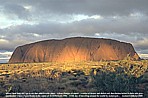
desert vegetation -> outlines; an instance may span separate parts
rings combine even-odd
[[[1,64],[0,67],[0,96],[5,96],[5,93],[10,92],[31,92],[35,93],[40,92],[55,92],[53,93],[62,92],[74,93],[77,92],[81,93],[86,92],[84,93],[91,92],[126,92],[137,92],[144,93],[144,96],[148,96],[148,64],[148,60],[133,61],[128,58],[128,57],[123,60],[117,61],[97,61],[80,62],[58,63],[54,62],[50,63],[51,62],[39,63],[28,63],[6,64]]]

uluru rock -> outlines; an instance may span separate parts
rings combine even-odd
[[[62,62],[81,61],[89,61],[108,60],[121,60],[123,59],[129,54],[132,59],[137,60],[139,59],[139,57],[137,53],[135,51],[132,45],[133,44],[117,41],[117,40],[98,38],[91,38],[79,37],[76,37],[72,38],[68,38],[60,40],[47,40],[33,43],[17,47],[11,57],[9,61],[9,63],[28,62]]]

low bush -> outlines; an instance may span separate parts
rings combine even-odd
[[[135,92],[140,92],[137,86],[140,82],[142,78],[142,76],[137,78],[137,77],[131,75],[129,76],[126,72],[125,74],[124,68],[120,67],[119,67],[115,69],[115,72],[108,71],[102,70],[99,71],[96,75],[92,75],[93,80],[94,80],[93,82],[95,86],[99,93],[100,92],[115,92],[122,93],[120,92],[124,93]]]

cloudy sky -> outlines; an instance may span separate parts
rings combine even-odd
[[[58,39],[70,37],[81,36],[89,37],[104,38],[109,38],[132,43],[138,53],[142,57],[148,57],[148,0],[0,0],[0,63],[7,62],[15,48],[18,46],[42,40],[53,39]]]

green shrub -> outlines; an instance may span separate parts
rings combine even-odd
[[[115,72],[113,72],[102,70],[95,75],[92,75],[93,80],[97,90],[99,91],[97,92],[116,92],[120,93],[122,92],[126,93],[133,92],[139,92],[139,91],[137,86],[138,82],[139,84],[142,78],[142,76],[138,78],[134,77],[135,76],[130,76],[124,72],[124,68],[120,67],[119,67],[115,69]]]

